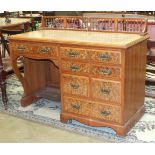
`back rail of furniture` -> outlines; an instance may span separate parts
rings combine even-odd
[[[42,28],[55,29],[79,30],[90,31],[94,31],[113,32],[117,32],[142,33],[146,33],[147,31],[147,19],[143,18],[110,18],[92,17],[74,16],[43,16],[42,19]]]

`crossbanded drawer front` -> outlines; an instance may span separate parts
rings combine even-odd
[[[36,54],[42,56],[57,57],[58,57],[58,47],[54,46],[42,45],[37,45],[32,47],[34,47],[34,54]]]
[[[32,47],[30,45],[22,43],[11,43],[10,46],[10,48],[14,51],[19,53],[20,55],[20,53],[22,54],[26,53],[25,54],[29,52],[30,54],[32,51]]]
[[[89,73],[89,64],[85,63],[80,63],[72,61],[62,61],[61,66],[62,71],[65,71],[73,73],[81,73],[82,74]]]
[[[91,118],[92,117],[93,117],[97,119],[105,120],[114,122],[119,123],[121,123],[121,108],[117,106],[110,106],[98,103],[94,103],[92,106]]]
[[[108,102],[113,102],[115,104],[120,104],[121,100],[121,86],[120,82],[118,82],[107,80],[98,79],[92,78],[91,83],[91,87],[92,97],[97,100],[102,100]]]
[[[66,74],[63,74],[62,77],[63,85],[62,83],[63,93],[64,93],[68,94],[81,96],[86,97],[88,97],[88,93],[89,87],[88,89],[89,83],[89,79],[87,77],[79,76],[74,76]]]
[[[64,102],[64,111],[66,112],[78,114],[86,116],[89,116],[91,112],[92,103],[91,105],[91,103],[87,101],[74,98],[66,97],[66,96],[63,98]]]
[[[89,50],[90,54],[90,58],[92,61],[105,63],[110,64],[119,64],[117,65],[121,64],[121,53],[116,51],[101,50]]]
[[[91,74],[95,76],[104,77],[111,77],[119,79],[121,78],[121,68],[119,67],[113,67],[101,65],[91,65],[90,70]]]
[[[48,57],[58,57],[58,47],[54,46],[51,46],[39,44],[40,45],[36,44],[23,43],[19,43],[15,44],[15,42],[13,46],[13,44],[11,44],[11,48],[13,49],[20,54],[20,53],[24,55],[24,53],[27,54],[38,57],[40,56],[43,57],[41,56]]]
[[[88,60],[89,59],[89,55],[87,51],[85,49],[77,48],[63,47],[60,48],[61,58],[65,58],[73,60]]]

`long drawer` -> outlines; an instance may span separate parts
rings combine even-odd
[[[63,58],[73,60],[90,60],[90,61],[103,63],[110,64],[115,64],[120,65],[122,63],[121,56],[121,52],[116,50],[106,49],[102,49],[104,50],[100,49],[99,50],[97,49],[89,49],[69,47],[62,47],[60,48],[61,58]]]
[[[97,119],[110,121],[114,122],[119,123],[121,122],[121,108],[118,106],[111,106],[103,104],[102,104],[95,102],[95,103],[90,101],[79,99],[71,97],[64,96],[63,98],[64,102],[64,106],[63,110],[66,112],[76,114],[86,116],[90,116],[88,117],[93,118]]]
[[[36,43],[35,44],[25,43],[20,42],[19,44],[18,42],[16,43],[11,44],[11,46],[14,51],[14,52],[18,52],[18,54],[22,54],[24,57],[24,55],[31,56],[41,57],[46,58],[46,57],[49,58],[49,57],[53,58],[57,58],[58,56],[58,47],[56,46],[46,44],[42,44]]]

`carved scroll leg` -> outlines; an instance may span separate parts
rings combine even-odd
[[[25,107],[26,106],[38,100],[39,98],[36,97],[36,95],[30,92],[29,89],[31,86],[30,87],[27,81],[21,73],[17,65],[17,60],[19,56],[17,55],[13,55],[11,58],[11,62],[14,72],[15,73],[22,84],[24,91],[24,95],[21,100],[21,106]]]

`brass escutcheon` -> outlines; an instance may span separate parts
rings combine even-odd
[[[72,58],[77,57],[75,56],[79,55],[79,52],[71,50],[68,52],[68,56]]]
[[[70,83],[70,85],[73,89],[77,89],[81,86],[79,84],[75,83]]]
[[[102,88],[101,91],[101,93],[105,95],[109,95],[111,90],[109,89]]]
[[[43,48],[39,50],[41,51],[40,52],[45,54],[49,52],[49,49],[47,48]]]
[[[17,50],[21,51],[25,51],[26,48],[22,45],[18,45],[20,46],[17,46]]]
[[[101,54],[100,53],[99,58],[103,61],[109,61],[111,58],[109,54],[105,53]]]
[[[80,66],[72,65],[70,67],[71,72],[72,71],[76,71],[80,70]]]
[[[103,68],[99,70],[99,73],[103,75],[107,75],[111,74],[111,69],[105,68]]]
[[[79,110],[80,108],[80,104],[76,103],[78,104],[71,104],[72,108]]]
[[[106,116],[110,115],[112,113],[110,111],[102,110],[101,111],[101,115]]]

